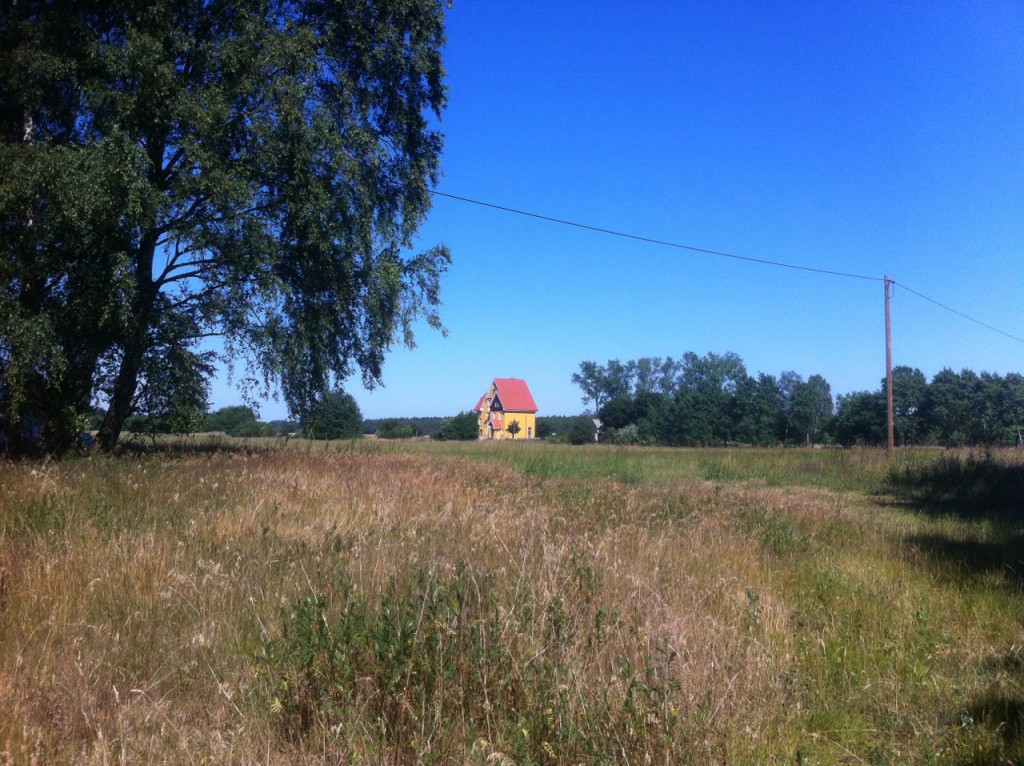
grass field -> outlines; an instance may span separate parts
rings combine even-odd
[[[284,446],[253,441],[234,451],[203,443],[117,457],[94,456],[53,463],[0,463],[0,763],[707,764],[1007,764],[1024,762],[1024,458],[1015,453],[904,452],[891,464],[875,451],[613,449],[532,444],[310,443],[292,441]]]

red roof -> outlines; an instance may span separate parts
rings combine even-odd
[[[517,378],[497,378],[493,380],[497,390],[497,396],[505,411],[537,412],[538,408],[525,381]]]
[[[487,392],[481,396],[473,411],[476,412],[480,412],[482,409],[487,396]]]

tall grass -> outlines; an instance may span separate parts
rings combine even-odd
[[[872,451],[790,450],[647,450],[505,445],[339,443],[312,447],[286,448],[85,458],[59,463],[0,465],[0,762],[27,763],[634,763],[1013,763],[1024,759],[1024,673],[1019,519],[1011,512],[957,514],[956,499],[930,504],[927,489],[969,465],[925,453],[903,453],[895,469]],[[987,482],[1014,475],[1015,455],[987,457],[1007,469],[978,472]]]

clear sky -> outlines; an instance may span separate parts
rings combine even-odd
[[[608,236],[438,197],[420,238],[422,249],[443,241],[454,256],[441,293],[448,338],[422,326],[414,350],[394,349],[384,369],[384,387],[367,393],[356,379],[347,384],[366,417],[449,415],[471,408],[494,377],[525,377],[543,414],[576,414],[584,409],[571,376],[582,360],[736,352],[751,372],[822,374],[837,394],[877,389],[885,369],[883,276],[1022,339],[1024,330],[1024,2],[783,2],[491,2],[456,0],[448,15],[448,106],[440,123],[446,139],[441,192],[618,231],[751,257],[873,277],[868,281],[765,266]],[[944,367],[1024,373],[1024,344],[986,329],[897,287],[892,302],[894,363],[919,367],[929,378]],[[237,403],[241,397],[217,383],[213,407]],[[285,417],[284,404],[267,402],[261,418]]]

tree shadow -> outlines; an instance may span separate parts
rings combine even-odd
[[[961,762],[965,766],[998,766],[1024,763],[1024,700],[1022,696],[996,691],[978,698],[960,713],[961,726],[981,727],[987,735],[976,741],[972,752]],[[1024,679],[1024,659],[1015,648],[1000,656],[987,659],[983,663],[986,672],[1006,675],[1018,683]]]
[[[966,455],[946,454],[927,464],[892,470],[887,478],[887,491],[908,509],[935,518],[954,518],[969,523],[954,525],[952,534],[935,531],[909,535],[901,540],[904,555],[912,561],[936,568],[956,582],[985,577],[987,587],[1004,587],[1019,593],[1024,587],[1024,465],[1001,461],[990,453]],[[994,682],[990,691],[974,698],[957,711],[960,725],[974,731],[965,741],[967,751],[954,761],[965,766],[993,766],[1005,764],[1024,764],[1024,696],[1018,692],[1024,682],[1024,659],[1015,647],[1004,654],[983,661],[985,677],[1009,679],[1009,684]]]
[[[179,455],[236,454],[261,454],[279,448],[276,442],[268,443],[251,443],[246,439],[229,440],[225,439],[216,439],[204,440],[185,437],[177,439],[154,439],[144,436],[131,435],[123,438],[118,444],[114,454],[131,454],[135,455],[156,454]]]
[[[962,762],[963,766],[1000,766],[1024,763],[1024,703],[1019,699],[1002,696],[995,696],[986,698],[972,706],[964,715],[973,725],[983,727],[991,735],[990,740]]]
[[[950,576],[957,579],[984,576],[998,576],[1006,587],[1017,589],[1024,587],[1024,529],[1016,526],[1007,528],[994,540],[959,539],[940,534],[923,534],[909,535],[903,539],[905,555],[912,561],[925,561],[947,571]]]
[[[934,516],[951,515],[966,519],[996,519],[1014,522],[1024,521],[1024,464],[1010,464],[997,461],[989,452],[979,456],[973,454],[963,458],[955,454],[945,455],[925,465],[909,466],[891,470],[887,478],[886,488],[900,501],[917,511]]]

